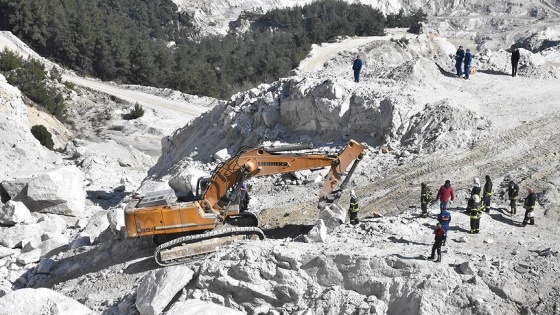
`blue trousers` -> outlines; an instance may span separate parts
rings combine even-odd
[[[440,213],[446,211],[444,210],[448,210],[447,209],[448,202],[440,202]]]
[[[465,64],[464,67],[465,78],[468,79],[469,77],[470,71],[470,67],[472,66]]]
[[[455,66],[457,71],[457,75],[460,76],[463,74],[462,69],[462,60],[461,62],[457,61]]]

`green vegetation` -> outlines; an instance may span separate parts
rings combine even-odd
[[[52,88],[47,85],[47,72],[43,64],[34,59],[26,60],[6,49],[0,53],[0,72],[5,75],[6,79],[10,84],[18,87],[22,93],[50,113],[56,116],[57,118],[62,119],[65,112],[65,104],[62,94],[58,93],[56,89]],[[61,76],[55,71],[50,74],[56,79]]]
[[[35,125],[31,127],[31,132],[36,139],[45,147],[53,151],[54,143],[52,139],[52,134],[47,130],[45,126],[41,125]]]
[[[131,120],[139,118],[143,116],[144,114],[144,110],[142,106],[137,103],[136,102],[134,107],[130,112],[130,113],[124,115],[124,119]]]
[[[40,53],[83,74],[120,82],[172,88],[188,93],[223,98],[227,98],[233,93],[253,87],[263,82],[271,82],[287,75],[308,54],[311,44],[325,42],[337,36],[369,35],[383,35],[385,27],[411,27],[426,19],[421,11],[406,17],[403,12],[385,17],[378,11],[369,6],[336,0],[317,1],[301,7],[271,11],[265,14],[246,13],[242,16],[252,22],[251,30],[245,33],[200,38],[185,14],[179,12],[172,0],[48,0],[0,0],[0,29],[12,31]]]

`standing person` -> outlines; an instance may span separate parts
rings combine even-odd
[[[535,210],[537,196],[533,189],[529,188],[528,191],[528,196],[525,198],[523,207],[526,209],[525,214],[525,216],[522,225],[526,227],[527,224],[534,225],[534,208]]]
[[[459,46],[459,47],[455,55],[455,59],[456,61],[455,65],[457,72],[457,77],[461,77],[461,76],[463,73],[462,68],[463,60],[465,56],[465,53],[463,49],[463,46]]]
[[[438,220],[442,227],[445,231],[446,235],[448,235],[449,225],[451,221],[451,214],[446,210],[445,210],[438,215]],[[442,246],[445,246],[445,238],[442,243]]]
[[[248,210],[248,206],[250,199],[245,183],[242,183],[241,185],[241,189],[240,194],[241,194],[240,198],[240,202],[239,204],[240,208],[240,212],[246,212],[244,211]]]
[[[479,233],[480,225],[480,220],[482,212],[481,203],[481,199],[479,195],[475,195],[474,194],[473,199],[472,207],[470,215],[470,226],[471,228],[469,232],[471,234]]]
[[[446,180],[444,185],[440,187],[439,191],[438,192],[436,198],[440,200],[440,213],[444,212],[447,208],[448,203],[454,200],[454,192],[452,186],[451,188],[450,180]]]
[[[438,254],[436,262],[441,262],[441,247],[444,241],[446,240],[447,236],[445,231],[440,223],[437,223],[436,227],[434,230],[435,237],[435,241],[432,248],[431,255],[428,259],[434,259],[435,257],[436,249]]]
[[[485,175],[485,183],[483,191],[483,203],[482,201],[483,207],[485,212],[488,213],[490,212],[491,204],[490,206],[491,201],[491,197],[493,194],[493,185],[489,175]]]
[[[511,209],[510,214],[515,216],[516,212],[516,203],[519,196],[519,186],[512,180],[510,180],[508,186],[507,190],[509,199],[510,201],[510,207]]]
[[[350,197],[349,213],[350,219],[350,224],[355,225],[359,223],[358,216],[359,207],[358,203],[358,199],[354,190],[351,190]]]
[[[520,53],[517,47],[514,46],[516,45],[512,45],[511,48],[512,53],[511,54],[512,73],[512,77],[515,77],[517,73],[518,63],[520,59]]]
[[[361,69],[362,69],[362,59],[361,61],[359,54],[354,61],[353,65],[354,77],[355,82],[359,82]]]
[[[464,69],[465,79],[469,79],[471,63],[472,59],[472,54],[470,53],[470,49],[466,49],[466,51],[463,63],[464,63]]]
[[[422,212],[421,216],[424,218],[428,217],[427,216],[427,211],[428,203],[431,201],[432,197],[432,193],[430,189],[429,185],[424,182],[422,182],[421,187],[421,208]]]
[[[471,210],[473,207],[473,197],[476,195],[480,197],[481,195],[481,191],[480,182],[479,178],[474,178],[473,183],[473,188],[471,189],[470,196],[468,201],[467,206],[465,213],[469,215],[471,214]]]

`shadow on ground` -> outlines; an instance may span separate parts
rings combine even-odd
[[[286,226],[265,230],[263,231],[266,237],[272,239],[277,239],[294,238],[300,235],[307,234],[313,227],[313,225],[284,225]]]

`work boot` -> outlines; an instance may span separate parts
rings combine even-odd
[[[430,256],[426,259],[431,260],[435,258],[436,257],[432,256]]]
[[[441,262],[441,255],[438,255],[437,260],[434,261],[436,262]]]

